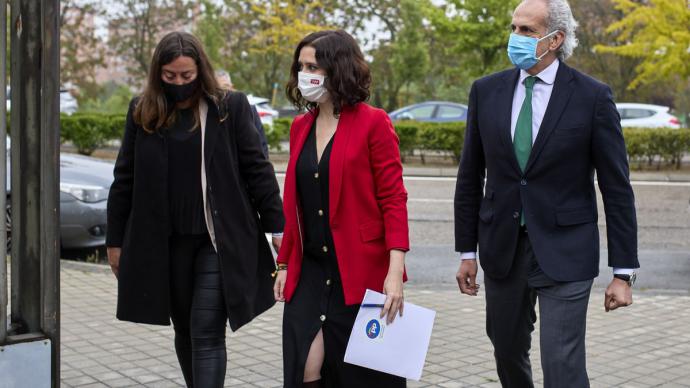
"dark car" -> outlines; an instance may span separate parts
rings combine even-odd
[[[388,114],[392,121],[407,120],[411,120],[425,122],[462,122],[466,121],[467,115],[467,105],[444,101],[429,101],[407,106],[394,111]]]
[[[94,158],[68,153],[61,153],[60,160],[60,239],[62,248],[74,249],[102,247],[105,243],[107,198],[113,179],[113,163]],[[7,228],[8,248],[11,244],[11,222],[9,164],[10,160],[8,156],[8,166],[6,224]]]

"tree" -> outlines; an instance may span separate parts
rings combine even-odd
[[[312,32],[329,28],[325,20],[330,12],[320,1],[296,0],[287,1],[277,0],[225,0],[224,4],[208,1],[204,3],[201,22],[195,31],[209,50],[209,54],[214,63],[215,67],[229,70],[234,83],[238,89],[269,97],[287,82],[294,49],[302,38]]]
[[[598,44],[611,45],[615,44],[615,39],[606,31],[609,25],[622,18],[622,13],[614,8],[611,0],[603,0],[595,2],[588,0],[572,0],[570,4],[575,18],[579,24],[576,34],[580,44],[572,57],[567,60],[569,64],[590,75],[608,84],[614,92],[616,99],[620,101],[630,101],[641,98],[642,90],[632,91],[627,89],[628,85],[635,79],[635,68],[640,63],[639,59],[622,57],[608,53],[601,53],[593,48]]]
[[[123,0],[121,4],[122,10],[116,13],[110,21],[110,29],[109,44],[112,50],[112,54],[120,58],[125,63],[131,83],[138,85],[142,83],[148,71],[153,51],[160,38],[166,33],[180,29],[188,29],[188,24],[193,18],[192,12],[193,8],[192,3],[184,0]]]
[[[409,0],[401,0],[399,11],[400,22],[398,29],[390,30],[391,42],[384,42],[376,49],[372,53],[374,59],[372,63],[372,70],[374,102],[389,111],[394,109],[400,105],[399,96],[402,88],[407,87],[409,92],[410,87],[423,80],[429,70],[429,56],[424,34],[425,27],[422,16],[422,8],[431,4],[425,1]]]
[[[517,0],[450,0],[441,8],[434,8],[430,14],[431,22],[438,36],[448,47],[447,53],[456,57],[458,61],[462,63],[468,76],[475,77],[486,75],[505,68],[510,65],[506,53],[506,47],[510,31],[509,27],[512,20],[512,13],[518,2]]]
[[[433,33],[429,40],[433,76],[428,79],[423,88],[435,98],[448,99],[461,102],[466,101],[471,83],[475,79],[506,68],[510,65],[506,52],[512,18],[512,13],[519,0],[449,0],[440,7],[429,8],[427,16],[430,22]]]
[[[73,0],[61,0],[60,24],[61,32],[60,38],[61,80],[62,85],[72,84],[78,87],[81,96],[93,95],[97,87],[95,78],[97,68],[104,64],[105,49],[102,44],[102,39],[97,36],[96,31],[95,18],[103,15],[103,11],[92,2]]]
[[[201,9],[200,22],[195,25],[194,34],[203,42],[205,50],[212,63],[215,67],[221,66],[222,60],[222,55],[225,45],[225,40],[223,34],[223,24],[222,7],[211,0],[201,0]]]
[[[616,9],[621,11],[625,15],[622,19],[613,23],[607,28],[607,32],[617,34],[616,39],[619,45],[596,45],[596,51],[604,53],[611,53],[636,60],[642,60],[636,68],[637,76],[630,84],[629,88],[633,89],[640,85],[662,81],[679,79],[685,82],[690,76],[690,7],[687,0],[652,0],[642,3],[629,0],[613,0]]]

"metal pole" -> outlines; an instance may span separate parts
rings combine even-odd
[[[19,174],[15,173],[20,165],[19,154],[20,156],[19,137],[22,131],[18,131],[17,123],[19,115],[17,113],[20,107],[19,94],[20,94],[18,78],[21,76],[19,63],[15,57],[20,45],[17,35],[17,21],[21,27],[21,15],[17,0],[9,0],[10,7],[9,36],[11,57],[10,57],[11,106],[9,131],[11,143],[10,151],[12,164],[10,174],[10,184],[12,192],[10,199],[10,207],[13,212],[11,222],[12,232],[12,242],[10,250],[10,259],[11,277],[10,281],[11,313],[11,322],[10,333],[15,335],[20,315],[20,288],[16,286],[19,282],[19,246],[18,242],[20,238],[19,227],[22,222],[19,209],[21,205],[20,201],[21,185]]]
[[[41,30],[41,2],[34,0],[13,0],[12,5],[13,23],[11,55],[11,85],[12,94],[11,125],[13,133],[12,144],[12,184],[11,189],[13,234],[12,251],[12,275],[17,274],[16,281],[11,284],[18,297],[17,310],[13,302],[12,322],[17,324],[17,334],[36,333],[41,331],[41,218],[41,114],[41,57],[42,53]]]
[[[3,1],[0,5],[0,93],[2,100],[0,103],[0,188],[7,193],[7,150],[6,146],[7,126],[7,121],[6,102],[6,83],[7,71],[6,67],[7,17],[7,3]],[[6,343],[7,335],[7,308],[8,302],[7,285],[7,262],[6,221],[0,221],[0,344]],[[0,210],[6,211],[6,203],[7,195],[0,195]]]
[[[45,335],[50,338],[52,347],[51,356],[52,369],[51,374],[52,388],[60,388],[60,366],[59,315],[60,309],[59,286],[60,265],[59,226],[59,197],[60,133],[60,109],[59,105],[60,83],[60,74],[59,19],[60,7],[59,0],[42,0],[41,13],[41,24],[42,29],[40,37],[42,44],[41,79],[41,118],[40,122],[41,132],[41,215],[40,219],[41,236],[42,314],[41,326]]]

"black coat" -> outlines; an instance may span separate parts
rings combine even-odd
[[[262,151],[259,135],[252,122],[251,107],[242,93],[229,93],[218,107],[209,101],[204,146],[207,183],[207,192],[223,279],[225,299],[231,328],[235,331],[274,304],[271,274],[275,267],[272,254],[263,232],[282,232],[284,224],[279,188],[272,166]],[[150,134],[134,123],[132,115],[135,103],[133,99],[128,113],[124,137],[114,170],[115,179],[111,187],[108,202],[108,214],[107,247],[122,247],[119,273],[117,319],[143,323],[169,325],[170,296],[169,287],[169,239],[171,230],[168,202],[167,166],[168,162],[166,137],[158,133]]]
[[[513,96],[520,72],[516,69],[501,72],[476,81],[471,88],[465,144],[462,155],[455,196],[456,250],[462,252],[475,252],[478,243],[480,263],[486,274],[495,278],[505,277],[511,268],[519,235],[520,213],[523,208],[530,239],[537,261],[545,274],[557,281],[578,281],[596,278],[599,268],[599,244],[597,202],[594,181],[595,170],[603,199],[607,225],[609,266],[623,268],[637,268],[637,227],[633,192],[630,184],[626,151],[618,114],[609,87],[569,67],[561,61],[546,112],[524,173],[520,169],[511,140],[511,113]]]

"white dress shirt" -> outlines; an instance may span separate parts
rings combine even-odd
[[[532,102],[532,144],[535,142],[550,99],[560,62],[557,58],[553,63],[536,75],[537,79],[533,87]],[[526,89],[524,83],[525,79],[531,75],[526,71],[521,69],[519,78],[515,88],[512,105],[511,118],[511,140],[514,136],[517,122],[520,111],[526,95]],[[635,271],[631,269],[613,268],[613,274],[631,274]],[[476,259],[476,252],[464,252],[460,255],[462,260],[471,259]]]

